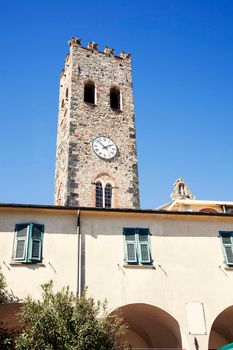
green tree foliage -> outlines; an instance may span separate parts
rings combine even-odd
[[[130,349],[126,345],[120,342],[120,338],[124,335],[126,328],[122,317],[118,314],[107,316],[106,311],[106,303],[95,302],[93,298],[89,298],[85,293],[79,298],[70,291],[68,287],[56,293],[53,292],[53,282],[42,285],[42,300],[34,300],[28,297],[21,311],[20,316],[22,323],[22,331],[16,342],[16,349],[19,350],[113,350],[121,350]]]
[[[0,304],[3,304],[9,302],[9,294],[7,290],[7,287],[5,278],[0,268]]]
[[[17,335],[18,332],[15,330],[5,328],[1,323],[0,326],[0,349],[3,350],[14,350],[15,348],[15,339]]]
[[[11,350],[15,349],[14,344],[14,340],[17,335],[17,331],[13,329],[6,329],[3,324],[4,323],[0,322],[0,349],[3,350]],[[8,291],[6,282],[5,277],[2,272],[0,267],[0,304],[7,304],[18,300],[19,299],[15,297],[13,293]]]
[[[0,266],[0,304],[4,304],[13,302],[17,302],[20,300],[13,294],[12,290],[10,293],[7,289],[7,285],[6,282],[5,277],[2,272]]]

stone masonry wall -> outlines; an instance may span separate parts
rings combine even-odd
[[[65,67],[61,73],[60,80],[59,108],[58,118],[57,137],[56,162],[55,185],[55,205],[66,205],[68,178],[69,149],[69,127],[70,119],[69,120],[70,109],[71,80],[70,55],[66,55]],[[68,88],[68,98],[66,94]]]
[[[110,48],[105,48],[105,52],[99,52],[96,44],[90,42],[88,48],[80,47],[80,40],[72,38],[70,46],[70,54],[66,62],[65,70],[62,74],[59,109],[56,172],[55,204],[72,205],[95,207],[95,181],[100,180],[104,183],[110,182],[113,186],[113,199],[112,208],[139,208],[138,171],[136,149],[136,138],[134,116],[134,104],[132,92],[132,82],[131,57],[121,52],[121,57],[115,56]],[[117,154],[113,159],[105,160],[98,157],[92,150],[92,140],[98,136],[107,136],[116,143],[118,150]],[[95,83],[96,93],[96,101],[95,105],[84,103],[84,84],[90,80]],[[119,87],[122,98],[122,110],[118,111],[114,110],[110,107],[110,91],[111,87]],[[62,103],[67,87],[69,91],[69,97],[67,101],[66,112]]]

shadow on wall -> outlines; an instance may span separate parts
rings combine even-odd
[[[20,325],[17,315],[19,312],[22,304],[18,303],[10,303],[8,304],[0,304],[0,322],[3,327],[9,329],[19,329]]]
[[[119,308],[123,315],[128,326],[128,330],[124,338],[132,347],[137,349],[166,348],[175,349],[182,348],[182,344],[181,340],[180,329],[178,322],[169,314],[163,310],[157,307],[151,305],[145,304],[130,304]]]
[[[212,325],[209,340],[209,344],[208,348],[212,350],[233,342],[233,305],[227,308],[218,315]]]

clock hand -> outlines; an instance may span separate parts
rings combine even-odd
[[[104,147],[102,148],[106,148],[106,146],[105,146],[98,140],[96,141]]]
[[[111,145],[108,145],[104,148],[107,148],[111,146],[114,146],[114,144],[109,144]]]

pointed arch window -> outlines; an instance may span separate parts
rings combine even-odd
[[[105,193],[104,198],[105,196],[104,200],[105,198],[105,208],[111,208],[112,206],[112,185],[108,183],[107,185],[106,183],[105,189]]]
[[[120,94],[120,90],[116,87],[115,87],[110,90],[110,104],[111,108],[117,110],[121,110],[121,103],[120,98],[121,98]]]
[[[96,194],[96,205],[94,205],[98,208],[102,208],[103,206],[103,188],[101,182],[97,182],[96,185],[96,190],[95,188]]]
[[[84,89],[84,102],[88,103],[95,104],[95,84],[93,82],[89,82],[85,84]]]

